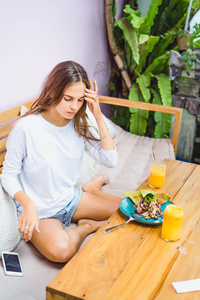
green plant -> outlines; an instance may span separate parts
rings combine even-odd
[[[188,46],[193,49],[198,48],[200,48],[200,23],[198,24],[196,23],[193,28],[193,31],[191,36],[188,42]]]
[[[195,67],[196,60],[196,56],[195,51],[194,53],[195,48],[200,48],[200,24],[195,24],[192,34],[191,32],[190,34],[188,30],[187,33],[184,29],[180,28],[177,30],[172,31],[171,34],[175,35],[178,37],[183,37],[187,38],[187,42],[185,46],[184,45],[184,50],[181,57],[179,57],[180,60],[184,62],[184,66],[183,66],[186,71],[188,76],[190,75],[191,69]]]
[[[164,39],[170,36],[175,37],[173,36],[180,37],[184,37],[188,38],[188,46],[192,48],[199,48],[200,44],[199,40],[195,40],[200,38],[200,24],[197,24],[197,22],[193,28],[193,30],[190,34],[190,31],[188,30],[183,29],[180,25],[172,30],[169,31],[163,35],[160,36]]]
[[[194,52],[189,48],[188,48],[181,57],[179,57],[180,60],[184,62],[184,68],[188,75],[188,76],[190,75],[191,69],[195,67],[196,56]]]
[[[113,32],[116,44],[111,44],[113,41],[108,27],[108,34],[112,52],[115,60],[121,72],[123,78],[122,85],[122,95],[124,95],[124,88],[123,83],[125,82],[128,89],[128,97],[130,100],[148,102],[170,106],[171,104],[171,84],[168,75],[169,60],[170,54],[169,50],[174,41],[175,36],[171,35],[166,36],[165,39],[156,34],[156,30],[162,30],[165,26],[167,31],[171,30],[170,26],[166,26],[167,19],[173,14],[172,25],[174,27],[179,25],[184,19],[188,4],[188,1],[180,0],[163,1],[159,0],[152,0],[148,12],[145,16],[141,16],[140,11],[134,10],[131,6],[131,0],[125,7],[124,12],[124,16],[118,20],[113,22]],[[171,116],[157,112],[152,115],[148,111],[135,109],[131,108],[128,113],[124,108],[124,115],[122,108],[116,108],[115,113],[114,122],[123,124],[125,128],[129,128],[130,132],[141,135],[147,134],[158,138],[167,137],[171,127]],[[175,9],[182,4],[183,8],[180,15],[180,9]],[[115,5],[113,1],[112,6],[112,14],[114,11]],[[113,84],[116,81],[112,80]]]
[[[161,35],[162,38],[164,38],[169,35],[175,36],[178,37],[187,37],[188,39],[189,35],[189,31],[185,31],[180,25],[176,28],[175,28],[172,30],[168,32],[164,35]]]
[[[188,37],[189,39],[188,45],[191,47],[196,46],[194,45],[193,44],[195,39],[200,37],[200,24],[195,24],[195,26],[191,29],[190,27],[190,30],[192,30],[192,33],[188,30],[189,24],[190,21],[192,16],[194,15],[197,10],[197,7],[196,9],[194,8],[198,3],[200,6],[200,1],[198,0],[195,1],[191,0],[190,0],[187,12],[187,15],[185,23],[184,28],[180,27],[175,31],[175,35],[176,33],[178,37]],[[192,5],[194,2],[194,7],[192,7]]]

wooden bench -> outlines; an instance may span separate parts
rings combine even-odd
[[[175,120],[173,132],[172,143],[176,155],[179,134],[182,114],[182,108],[170,107],[141,102],[132,101],[124,99],[105,96],[99,96],[100,102],[107,104],[115,105],[119,106],[130,107],[152,111],[156,111],[175,115]],[[0,173],[2,172],[3,162],[5,157],[6,151],[6,144],[9,133],[12,125],[20,115],[20,111],[21,105],[24,105],[29,110],[35,99],[30,101],[22,104],[0,113]]]

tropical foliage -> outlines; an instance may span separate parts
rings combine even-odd
[[[147,14],[142,17],[140,11],[134,9],[137,1],[129,1],[124,10],[124,16],[118,20],[113,19],[113,28],[115,40],[117,45],[118,51],[130,78],[132,86],[128,91],[128,99],[135,101],[140,101],[171,106],[171,84],[168,75],[168,71],[170,54],[169,50],[174,48],[175,44],[174,42],[175,36],[171,35],[166,35],[164,39],[160,36],[183,23],[185,19],[189,0],[152,0]],[[116,107],[115,114],[113,118],[114,122],[125,127],[132,133],[143,135],[147,134],[159,138],[167,137],[171,127],[171,119],[170,115],[157,112],[152,114],[148,111],[132,108],[128,111],[124,108]],[[116,88],[119,84],[119,73],[117,69],[111,81],[111,88]],[[113,3],[113,15],[115,15],[115,0]],[[124,96],[124,86],[121,92],[121,96]]]

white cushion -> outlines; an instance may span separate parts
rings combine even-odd
[[[18,230],[18,222],[16,206],[14,201],[11,196],[9,196],[7,192],[4,190],[0,180],[0,259],[1,257],[1,252],[4,251],[11,251],[16,247],[20,240],[20,234]]]
[[[117,134],[114,140],[117,149],[118,157],[118,165],[114,168],[107,168],[104,166],[100,166],[95,168],[94,178],[101,175],[105,175],[109,180],[109,184],[102,187],[102,191],[109,193],[120,198],[124,198],[122,191],[135,191],[150,174],[150,167],[152,159],[152,151],[153,151],[157,159],[164,159],[166,158],[175,159],[175,155],[173,147],[170,139],[158,139],[135,135],[125,131],[119,126],[114,124],[117,131]]]

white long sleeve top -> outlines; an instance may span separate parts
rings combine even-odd
[[[92,141],[92,145],[74,130],[74,122],[73,118],[65,127],[59,127],[52,124],[47,121],[39,114],[33,114],[19,119],[13,127],[7,142],[7,151],[5,159],[1,178],[3,187],[13,197],[19,191],[23,190],[35,203],[39,214],[39,218],[47,218],[53,215],[63,208],[72,200],[74,193],[74,187],[80,175],[82,162],[84,151],[87,151],[91,157],[95,159],[98,163],[102,164],[108,167],[114,167],[117,162],[117,154],[116,149],[107,151],[101,148],[101,142]],[[17,202],[18,210],[22,211],[23,207]]]

